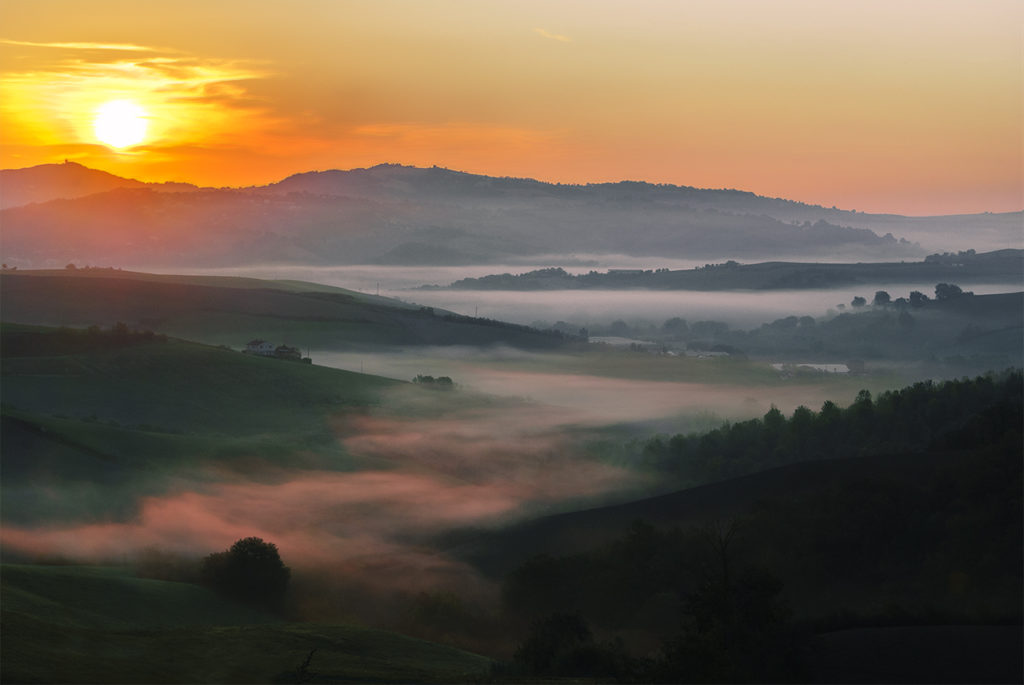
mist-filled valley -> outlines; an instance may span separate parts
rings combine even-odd
[[[1018,214],[917,218],[849,212],[732,191],[633,183],[570,186],[401,166],[301,174],[262,187],[203,189],[186,184],[147,184],[68,164],[4,171],[3,270],[0,274],[4,665],[17,681],[407,682],[588,680],[638,682],[888,681],[895,668],[909,680],[1014,680],[1021,642],[1021,374],[1024,361],[1024,276]],[[941,667],[921,659],[937,649],[949,656]],[[68,639],[89,647],[68,657]]]
[[[167,598],[187,587],[229,604],[179,610],[192,618],[152,617],[137,649],[158,651],[176,622],[251,624],[283,644],[310,644],[302,626],[351,625],[390,630],[485,655],[483,662],[428,654],[446,680],[485,671],[498,680],[563,675],[675,682],[692,658],[711,665],[728,652],[731,667],[702,666],[701,679],[844,679],[852,671],[836,655],[865,639],[888,640],[890,626],[914,625],[928,646],[952,639],[973,646],[984,629],[1012,642],[1020,596],[1020,386],[1022,307],[1018,283],[866,283],[834,289],[743,291],[658,290],[506,292],[376,287],[372,270],[332,267],[320,283],[303,282],[298,268],[173,275],[72,266],[48,272],[9,268],[2,273],[4,605],[19,651],[53,655],[32,636],[65,632],[63,620],[23,627],[50,602],[81,602],[69,587],[119,594],[144,581],[148,592]],[[272,544],[288,569],[286,590],[244,597],[217,579],[215,562],[252,537]],[[736,614],[744,639],[753,641],[738,652],[711,639],[697,607],[714,588],[765,602],[770,614]],[[142,625],[116,601],[70,621],[91,645],[118,625]],[[273,649],[235,678],[288,677],[300,660]],[[407,286],[456,271],[381,271],[379,280]],[[343,649],[319,661],[332,679],[351,667]],[[987,673],[1003,679],[1015,652],[1002,647]],[[80,667],[103,670],[117,657],[99,647]],[[738,570],[735,582],[715,571],[715,555]],[[209,667],[188,656],[177,672]],[[311,628],[324,640],[340,639],[326,628]],[[399,668],[391,678],[419,678]]]
[[[694,320],[720,320],[734,327],[751,328],[791,315],[820,317],[847,308],[854,297],[872,298],[879,289],[888,292],[895,298],[916,290],[932,296],[935,282],[874,282],[830,288],[802,288],[798,290],[656,290],[641,289],[569,290],[513,290],[424,289],[422,285],[450,284],[463,278],[484,276],[494,273],[523,273],[550,267],[538,265],[499,266],[483,265],[472,267],[439,267],[351,266],[316,268],[273,266],[257,266],[210,270],[175,269],[175,273],[213,274],[279,280],[315,279],[319,283],[373,293],[426,306],[432,306],[467,315],[484,317],[528,325],[538,323],[551,325],[559,321],[577,323],[581,326],[608,325],[619,319],[633,324],[658,325],[676,316]],[[960,279],[958,283],[979,295],[1020,291],[1024,284],[1018,279],[999,282],[973,282]],[[567,267],[568,272],[587,273],[592,267]],[[693,268],[688,262],[673,268]],[[654,261],[659,267],[667,262]]]
[[[839,2],[343,0],[0,0],[0,684],[340,683],[1024,683],[1024,134],[1021,93],[1024,2]]]

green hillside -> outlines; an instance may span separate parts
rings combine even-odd
[[[271,615],[223,599],[206,589],[188,584],[135,578],[122,569],[107,568],[6,565],[2,567],[3,681],[8,682],[127,683],[232,682],[246,683],[299,682],[296,670],[314,648],[308,669],[318,682],[451,682],[477,680],[486,674],[491,663],[484,657],[387,632],[349,626],[289,623]]]
[[[189,472],[196,478],[213,466],[256,473],[276,466],[347,470],[367,465],[347,454],[337,437],[334,421],[351,412],[364,412],[382,404],[386,397],[425,392],[411,384],[359,373],[248,355],[224,349],[155,336],[62,330],[4,324],[0,326],[3,396],[3,440],[0,444],[4,474],[2,508],[5,521],[62,520],[83,514],[119,516],[131,511],[138,496],[163,492],[173,476]]]
[[[173,339],[164,341],[139,339],[138,344],[119,344],[109,333],[101,334],[107,343],[90,350],[36,356],[32,351],[59,336],[75,337],[74,332],[34,331],[25,327],[3,325],[3,353],[4,403],[24,410],[154,429],[158,431],[221,435],[247,435],[278,432],[304,432],[319,427],[327,414],[343,407],[372,405],[381,391],[398,384],[394,381],[353,372],[259,357]]]
[[[460,316],[441,310],[413,307],[396,301],[340,289],[294,281],[262,281],[255,279],[205,276],[159,276],[106,269],[77,269],[60,271],[7,271],[0,275],[0,303],[4,321],[48,326],[109,327],[120,321],[135,329],[144,329],[206,343],[241,348],[254,337],[301,348],[339,349],[377,347],[384,345],[483,345],[504,344],[528,348],[554,348],[566,342],[563,335],[480,318]]]

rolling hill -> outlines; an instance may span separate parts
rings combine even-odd
[[[316,682],[474,682],[489,672],[490,660],[480,656],[388,632],[352,626],[290,623],[276,616],[225,600],[207,589],[189,584],[137,578],[119,568],[13,565],[2,567],[3,679],[7,682],[129,683],[232,682],[297,682],[297,669],[313,648],[309,671],[316,674]]]
[[[3,395],[3,439],[0,451],[4,471],[2,513],[7,524],[132,516],[139,497],[166,492],[184,473],[201,474],[206,481],[234,473],[271,473],[280,468],[350,470],[366,467],[371,462],[350,456],[339,441],[335,423],[340,416],[367,411],[402,390],[415,394],[419,388],[399,381],[341,370],[242,354],[224,349],[157,336],[51,329],[4,323],[0,329]]]
[[[166,183],[150,184],[117,176],[100,170],[92,169],[73,162],[66,161],[62,164],[46,164],[23,169],[0,169],[0,209],[60,199],[71,199],[121,188],[135,188],[150,187],[166,190],[196,190],[196,186],[183,183]]]
[[[611,254],[684,259],[839,257],[874,260],[923,256],[926,250],[914,243],[924,238],[928,249],[947,249],[973,233],[982,246],[1007,247],[1019,245],[1020,215],[920,218],[862,214],[737,191],[630,182],[562,186],[533,180],[482,176],[445,169],[381,165],[364,170],[308,172],[266,186],[232,189],[196,188],[187,184],[147,184],[68,164],[5,171],[1,181],[4,197],[2,246],[5,262],[22,267],[61,266],[68,262],[130,265],[134,267],[217,266],[264,263],[295,264],[449,264],[535,262],[553,254]],[[915,237],[910,241],[900,238],[905,231]]]
[[[119,321],[133,328],[144,329],[197,341],[240,348],[252,339],[261,338],[302,348],[335,349],[406,345],[507,345],[526,348],[557,348],[567,341],[563,335],[481,318],[468,317],[330,287],[312,284],[218,277],[159,276],[108,269],[67,269],[55,271],[5,271],[0,277],[0,303],[5,321],[50,326],[110,326]]]

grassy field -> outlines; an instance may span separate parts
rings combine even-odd
[[[135,578],[128,571],[115,568],[6,565],[2,567],[3,678],[4,682],[155,683],[201,682],[220,683],[301,682],[295,672],[311,650],[316,649],[308,669],[316,675],[313,682],[452,682],[477,680],[486,674],[491,662],[484,657],[391,633],[352,626],[290,623],[270,614],[225,600],[204,588],[188,584]]]
[[[211,478],[218,468],[256,474],[270,468],[348,470],[383,465],[350,456],[338,439],[336,420],[349,414],[372,411],[384,402],[383,395],[421,394],[422,390],[412,385],[375,376],[255,356],[172,339],[117,346],[108,334],[98,336],[100,348],[40,356],[8,354],[17,349],[24,351],[24,336],[44,348],[54,348],[54,339],[69,338],[77,344],[85,334],[4,324],[3,393],[3,516],[8,523],[39,519],[63,520],[89,510],[119,517],[131,511],[137,497],[164,491],[173,478],[187,472],[191,478]]]
[[[364,303],[384,304],[397,307],[418,308],[414,305],[405,304],[397,300],[367,294],[339,287],[297,280],[271,280],[243,277],[192,275],[158,274],[118,270],[107,268],[85,268],[76,270],[60,269],[19,270],[18,275],[41,277],[67,277],[101,279],[115,278],[129,280],[169,284],[194,285],[261,290],[270,288],[287,292],[304,293],[312,292],[342,295]]]
[[[128,427],[148,426],[159,431],[231,436],[281,432],[303,432],[320,427],[326,414],[342,407],[372,405],[380,391],[398,384],[394,381],[362,374],[254,356],[176,340],[69,355],[6,357],[3,364],[4,403],[27,411],[109,422]]]
[[[544,349],[562,346],[562,338],[519,326],[465,317],[453,317],[448,311],[416,308],[397,301],[311,283],[205,276],[157,276],[112,270],[78,270],[37,272],[7,271],[0,278],[4,321],[39,325],[85,327],[96,325],[107,328],[119,321],[133,327],[207,343],[240,348],[255,337],[304,349],[311,347],[339,349],[396,345],[506,345]]]

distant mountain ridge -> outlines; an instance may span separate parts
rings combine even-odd
[[[184,183],[148,183],[118,176],[69,161],[59,164],[47,164],[21,169],[0,169],[0,209],[60,199],[71,199],[121,188],[141,188],[146,187],[179,191],[198,190],[197,186]]]
[[[713,190],[630,181],[582,185],[553,184],[530,179],[483,176],[436,167],[424,168],[385,164],[363,169],[304,172],[265,186],[211,189],[180,183],[156,184],[122,178],[69,162],[0,172],[4,262],[27,266],[61,266],[68,261],[136,266],[226,266],[252,263],[449,265],[499,263],[533,263],[544,256],[577,253],[704,259],[844,258],[874,260],[923,257],[927,250],[894,233],[928,230],[931,225],[955,225],[954,235],[992,233],[1003,242],[1019,216],[941,217],[931,222],[891,215],[867,215],[733,190]]]

